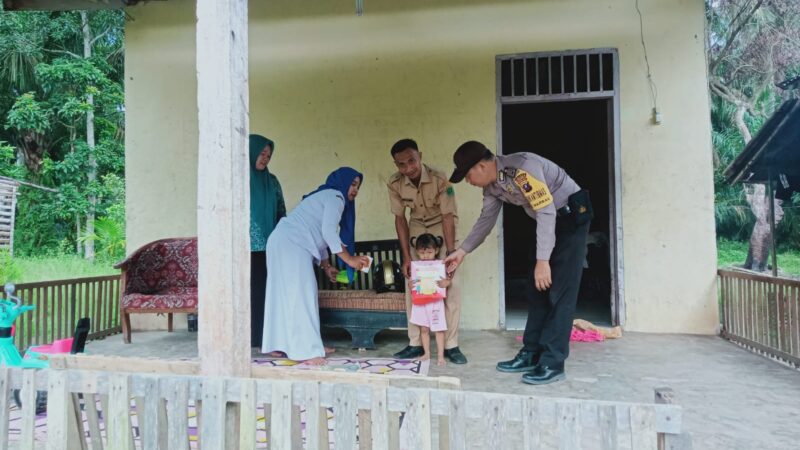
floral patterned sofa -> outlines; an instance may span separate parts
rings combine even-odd
[[[130,313],[167,313],[168,332],[173,332],[173,313],[196,313],[198,304],[197,286],[198,268],[197,237],[190,238],[172,238],[155,241],[142,246],[126,259],[113,267],[121,269],[120,311],[124,343],[131,343]]]

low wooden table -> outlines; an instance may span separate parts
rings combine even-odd
[[[322,326],[343,328],[349,332],[352,338],[352,348],[375,349],[374,336],[383,329],[392,328],[407,328],[407,320],[404,294],[389,292],[380,294],[373,290],[320,290],[319,295],[320,318]]]
[[[379,331],[389,328],[407,328],[405,293],[388,292],[379,294],[374,289],[371,273],[356,272],[354,281],[343,290],[341,285],[330,282],[318,269],[317,276],[319,291],[320,322],[323,326],[347,329],[352,338],[352,347],[362,349],[375,349],[374,337]],[[374,262],[389,260],[401,264],[401,253],[398,239],[386,240],[364,241],[355,242],[355,255],[370,255]],[[331,256],[329,260],[333,265],[337,265],[336,257]]]

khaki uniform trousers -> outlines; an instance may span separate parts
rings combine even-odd
[[[445,349],[451,349],[458,346],[458,330],[460,318],[461,306],[461,299],[460,278],[457,272],[452,281],[451,285],[447,290],[447,296],[444,301],[445,305],[445,315],[447,330],[445,333]],[[421,234],[428,233],[444,238],[443,227],[441,223],[425,228],[421,223],[409,223],[409,233],[411,238],[415,238]],[[420,334],[420,327],[409,322],[407,323],[408,329],[409,345],[414,346],[421,346]],[[407,318],[411,318],[411,311],[412,303],[410,290],[406,284],[405,294],[405,298],[407,309]],[[446,245],[443,245],[438,256],[439,259],[444,259],[446,254]],[[411,251],[412,261],[420,260],[413,246],[411,246]]]

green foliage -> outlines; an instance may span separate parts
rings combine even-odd
[[[126,243],[125,238],[124,222],[119,222],[108,216],[94,221],[94,234],[85,233],[81,238],[81,242],[85,242],[91,240],[96,243],[96,250],[98,258],[103,261],[113,261],[118,259],[122,259],[125,255],[125,247]]]
[[[748,250],[748,243],[741,241],[734,241],[722,238],[717,240],[718,262],[718,266],[722,267],[741,266],[745,260]],[[777,254],[779,271],[783,274],[788,274],[794,276],[800,276],[800,251],[795,247],[785,245],[779,247]]]
[[[29,92],[20,96],[14,104],[8,114],[6,122],[6,129],[32,130],[38,133],[43,133],[49,130],[51,126],[51,114],[46,105],[44,105],[36,100],[34,92]]]
[[[724,171],[745,147],[742,131],[736,125],[735,118],[738,106],[742,108],[744,124],[754,136],[768,118],[779,107],[785,94],[773,85],[784,78],[800,72],[800,3],[789,0],[772,0],[761,3],[726,0],[707,0],[709,79],[711,90],[711,117],[714,158],[715,214],[717,234],[723,242],[744,241],[745,250],[737,264],[743,263],[747,253],[747,243],[755,223],[755,218],[747,202],[742,184],[730,185],[724,180]],[[796,195],[793,200],[783,203],[785,216],[776,228],[776,239],[781,245],[791,249],[800,249],[800,200]]]
[[[59,189],[57,194],[24,187],[20,188],[15,231],[15,256],[75,254],[80,242],[94,241],[102,248],[103,258],[115,257],[124,243],[124,214],[118,212],[124,210],[124,74],[123,70],[124,40],[124,12],[117,10],[86,11],[92,42],[92,57],[85,58],[81,12],[20,12],[0,14],[0,148],[0,174]],[[93,150],[87,145],[86,124],[89,112],[94,112],[95,146]],[[91,236],[83,236],[88,214],[93,211],[100,228]]]
[[[2,249],[0,252],[0,286],[1,286],[8,282],[12,282],[16,283],[20,282],[22,272],[19,266],[11,256],[8,250]]]
[[[16,159],[15,148],[0,140],[0,176],[9,177],[19,179],[24,176],[24,170],[15,164]]]

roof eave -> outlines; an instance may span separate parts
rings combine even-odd
[[[2,0],[4,11],[56,11],[79,10],[118,9],[128,6],[132,6],[142,1],[140,0]]]

